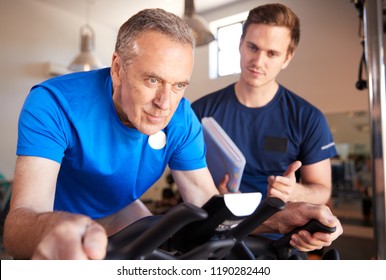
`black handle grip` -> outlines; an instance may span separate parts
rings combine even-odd
[[[274,241],[273,244],[276,248],[292,247],[289,243],[293,234],[297,233],[302,230],[306,230],[312,234],[316,232],[331,233],[335,232],[336,231],[336,227],[329,227],[322,224],[318,221],[314,219],[313,219],[308,222],[308,223],[301,227],[296,228],[279,239]]]
[[[254,212],[249,216],[244,219],[239,225],[228,232],[226,236],[235,238],[235,240],[239,242],[245,239],[253,230],[259,226],[266,220],[274,214],[279,211],[283,210],[285,206],[285,202],[278,198],[274,197],[266,197],[260,204]]]

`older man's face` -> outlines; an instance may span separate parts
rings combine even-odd
[[[173,115],[189,83],[194,61],[193,56],[193,51],[191,45],[183,45],[158,32],[148,32],[139,36],[136,41],[135,48],[136,56],[124,68],[122,59],[116,54],[114,54],[112,67],[114,92],[113,99],[115,107],[121,120],[126,126],[135,128],[145,134],[152,135],[166,127]]]

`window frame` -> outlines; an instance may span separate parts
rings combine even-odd
[[[239,61],[237,61],[237,65],[235,71],[230,71],[229,73],[220,75],[221,72],[220,69],[221,64],[220,59],[221,59],[220,54],[220,48],[218,40],[219,30],[226,28],[233,25],[241,24],[241,32],[239,37],[234,39],[239,42],[242,32],[242,27],[248,15],[248,11],[240,13],[234,15],[216,20],[209,23],[209,27],[212,33],[215,34],[216,40],[209,44],[209,79],[216,79],[230,76],[235,75],[240,73]],[[238,42],[237,44],[237,55],[238,54]]]

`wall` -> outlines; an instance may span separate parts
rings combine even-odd
[[[301,21],[301,40],[294,58],[289,66],[279,75],[279,81],[320,108],[325,113],[341,112],[343,111],[368,109],[368,99],[367,92],[360,92],[355,87],[358,75],[358,69],[361,52],[360,40],[358,34],[359,16],[351,0],[325,0],[321,1],[313,0],[282,0],[280,1],[242,1],[237,5],[230,5],[225,8],[203,14],[208,21],[214,20],[234,14],[246,11],[262,3],[277,2],[289,5],[297,13]],[[208,47],[200,47],[197,51],[196,67],[192,79],[192,87],[188,88],[187,96],[193,100],[204,94],[217,89],[223,85],[237,80],[238,76],[221,78],[216,80],[210,80],[207,75]]]
[[[16,158],[15,154],[17,137],[17,124],[18,116],[26,96],[33,85],[49,78],[48,67],[49,62],[65,66],[78,54],[80,47],[79,33],[81,25],[85,24],[85,20],[36,1],[24,0],[0,0],[0,90],[0,170],[8,179],[12,179]],[[114,46],[116,31],[94,23],[90,22],[96,33],[96,43],[98,55],[104,64],[109,65]]]
[[[85,20],[36,1],[22,0],[0,0],[0,121],[0,172],[10,179],[13,177],[13,171],[16,158],[15,153],[17,137],[17,119],[24,100],[31,86],[49,77],[47,70],[47,62],[53,62],[64,65],[68,64],[79,51],[79,29]],[[302,35],[300,44],[294,59],[290,65],[280,76],[280,82],[318,106],[323,112],[328,113],[352,110],[368,110],[367,92],[360,92],[355,89],[359,60],[361,52],[358,34],[358,18],[356,10],[350,0],[292,0],[281,2],[290,6],[301,17]],[[217,89],[237,80],[237,76],[225,77],[215,80],[208,79],[208,46],[197,48],[195,66],[190,86],[186,94],[187,98],[194,100],[204,94]],[[96,33],[96,50],[103,63],[109,65],[117,31],[90,21]],[[233,14],[246,11],[261,3],[273,1],[252,1],[244,0],[214,11],[209,11],[203,15],[210,21]],[[162,178],[160,184],[166,185]]]

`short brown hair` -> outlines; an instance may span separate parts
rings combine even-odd
[[[248,17],[243,26],[243,32],[241,38],[245,37],[248,27],[252,24],[264,24],[283,27],[287,27],[290,31],[291,36],[291,40],[290,44],[288,48],[288,53],[293,53],[298,45],[300,38],[300,21],[297,15],[289,8],[284,5],[280,4],[265,4],[267,5],[262,5],[250,10]]]

